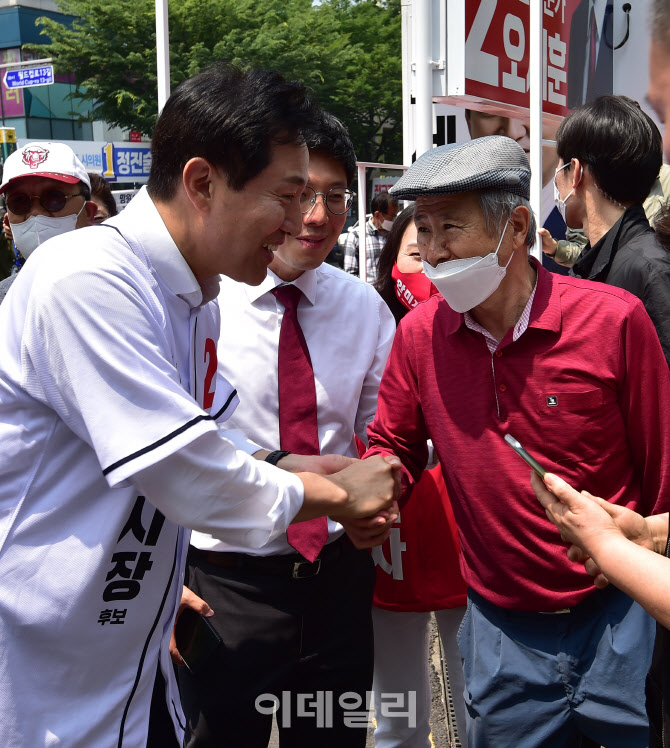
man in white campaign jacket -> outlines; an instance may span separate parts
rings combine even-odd
[[[277,74],[218,65],[183,83],[166,103],[152,140],[153,163],[148,185],[121,215],[106,224],[54,237],[32,254],[0,308],[0,743],[1,747],[137,748],[146,744],[150,700],[160,654],[168,704],[179,739],[183,721],[167,647],[182,584],[188,527],[260,548],[285,531],[290,523],[325,515],[345,517],[374,515],[392,504],[394,464],[380,459],[374,466],[337,457],[284,457],[277,468],[263,461],[268,454],[241,434],[218,428],[237,406],[236,392],[217,372],[218,273],[252,284],[263,281],[274,247],[301,227],[299,197],[307,180],[308,155],[299,130],[315,109],[300,84],[288,84]]]

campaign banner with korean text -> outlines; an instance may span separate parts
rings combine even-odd
[[[151,164],[151,150],[150,143],[82,141],[61,140],[71,148],[84,165],[87,171],[100,174],[108,181],[112,183],[134,183],[143,184],[147,182]],[[26,139],[19,139],[19,148],[30,142],[45,142]]]
[[[374,197],[382,192],[387,191],[400,179],[400,175],[395,177],[386,177],[374,178],[372,181],[372,194],[370,198]]]
[[[112,190],[112,195],[116,203],[118,212],[121,212],[130,203],[134,196],[138,193],[139,189],[130,189],[126,190]]]
[[[621,46],[622,26],[629,25],[629,11],[624,12],[610,0],[531,0],[542,3],[543,30],[542,34],[543,64],[543,112],[560,118],[568,114],[570,110],[603,94],[616,92],[614,50]],[[529,94],[530,0],[449,0],[448,7],[454,15],[463,14],[464,26],[462,81],[449,81],[448,87],[452,92],[458,90],[466,102],[482,102],[521,116],[530,106]],[[448,43],[457,47],[456,54],[460,54],[458,36],[452,33]]]

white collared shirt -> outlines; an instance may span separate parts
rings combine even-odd
[[[49,240],[32,254],[0,308],[0,651],[0,745],[41,746],[55,744],[73,746],[144,745],[159,651],[175,723],[183,724],[168,648],[172,622],[181,591],[188,536],[182,523],[258,546],[284,531],[302,504],[303,488],[298,478],[244,454],[258,448],[238,435],[232,443],[216,422],[235,409],[236,392],[217,372],[216,354],[219,320],[217,303],[207,301],[147,193],[143,189],[121,215],[102,225],[76,230]]]
[[[303,293],[298,310],[298,317],[310,353],[316,386],[319,443],[322,454],[333,453],[357,457],[354,433],[367,445],[366,427],[375,413],[378,387],[395,331],[395,322],[385,303],[374,289],[357,278],[323,263],[319,268],[304,272],[294,283]],[[239,394],[240,404],[227,423],[245,434],[266,449],[275,450],[280,448],[278,412],[278,344],[284,308],[270,291],[283,282],[269,270],[262,285],[254,287],[222,278],[219,300],[222,320],[219,342],[219,358],[225,378],[235,386]],[[191,543],[201,548],[267,555],[295,552],[287,542],[285,534],[257,549],[244,544],[227,543],[209,535],[193,533]],[[329,519],[330,541],[342,534],[341,526]]]

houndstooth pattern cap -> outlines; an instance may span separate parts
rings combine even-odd
[[[525,152],[517,142],[505,136],[488,136],[469,141],[442,146],[426,152],[411,166],[388,192],[397,199],[414,200],[420,196],[459,193],[486,188],[498,188],[530,199],[530,166]]]

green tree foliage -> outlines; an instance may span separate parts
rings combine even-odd
[[[299,79],[311,87],[322,106],[343,120],[351,132],[359,160],[398,163],[401,158],[401,71],[400,0],[323,0],[318,6],[307,0],[174,0],[169,7],[171,82],[173,88],[211,62],[221,59],[238,64],[274,68],[290,79]],[[43,32],[51,42],[39,51],[55,57],[57,71],[75,74],[78,96],[95,104],[95,117],[116,125],[150,134],[155,123],[157,93],[154,0],[60,0],[60,10],[75,17],[69,26],[42,17]]]

